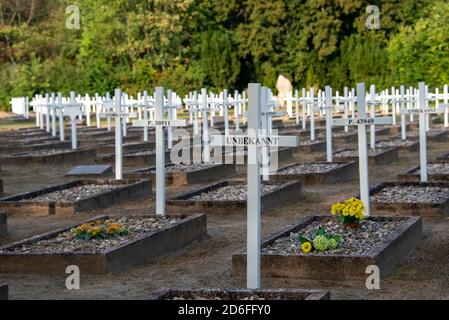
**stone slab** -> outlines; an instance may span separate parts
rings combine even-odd
[[[113,173],[111,165],[84,165],[80,166],[77,166],[69,171],[66,175],[67,176],[82,177],[92,177],[107,176],[112,174]]]

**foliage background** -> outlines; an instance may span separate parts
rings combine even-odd
[[[7,108],[11,97],[49,91],[103,93],[119,86],[131,94],[160,85],[171,88],[180,94],[203,87],[218,91],[224,88],[241,90],[251,81],[260,82],[275,89],[277,75],[282,74],[291,79],[295,87],[331,85],[338,89],[362,81],[384,87],[403,84],[414,85],[423,79],[431,86],[440,86],[448,82],[449,52],[449,3],[442,0],[167,0],[0,0],[0,108]],[[367,5],[378,5],[381,12],[381,29],[371,31],[365,27]],[[81,30],[66,29],[66,8],[69,4],[79,6],[81,13]]]

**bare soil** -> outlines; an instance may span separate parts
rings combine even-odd
[[[231,273],[232,254],[242,249],[246,242],[246,215],[208,215],[208,236],[178,251],[147,265],[122,273],[103,275],[83,275],[81,269],[81,290],[66,290],[65,283],[67,275],[63,273],[57,277],[28,275],[24,276],[0,275],[0,281],[10,283],[10,299],[145,299],[151,291],[164,287],[180,288],[185,287],[199,288],[206,287],[245,287],[245,278],[234,278]],[[332,299],[449,299],[449,218],[444,218],[424,219],[424,239],[417,249],[409,254],[407,262],[398,268],[390,275],[382,278],[380,290],[367,290],[364,282],[341,283],[300,281],[292,279],[262,279],[263,288],[276,288],[281,287],[323,289],[330,290]],[[356,179],[349,182],[322,186],[305,186],[303,196],[294,203],[282,207],[263,214],[263,237],[310,214],[329,214],[332,203],[342,200],[358,192],[359,185]],[[0,240],[0,246],[103,214],[114,215],[141,214],[154,213],[154,202],[151,198],[140,201],[132,201],[86,214],[62,217],[10,217],[9,222],[9,237]],[[3,165],[0,178],[4,180],[5,192],[9,194],[27,191],[72,180],[63,176],[74,166],[61,164],[43,167],[38,165],[22,166]],[[370,166],[370,185],[395,180],[396,175],[419,163],[419,152],[399,151],[399,161],[388,166]],[[448,151],[449,141],[442,143],[428,142],[428,158],[431,162],[439,155]],[[169,195],[200,187],[196,186],[166,188]],[[313,162],[316,154],[301,154],[296,156],[296,161]],[[336,148],[355,146],[357,144],[348,145],[340,144]],[[90,164],[85,162],[78,165]]]

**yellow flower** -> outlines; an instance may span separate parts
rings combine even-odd
[[[312,250],[312,246],[310,242],[306,242],[302,244],[301,248],[303,253],[308,253]]]

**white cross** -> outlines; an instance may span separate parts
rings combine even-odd
[[[357,104],[359,108],[358,118],[346,119],[333,119],[333,125],[335,126],[358,125],[358,144],[359,158],[360,192],[361,199],[366,207],[366,216],[370,215],[369,183],[368,164],[368,156],[366,132],[366,125],[383,125],[392,124],[392,118],[390,117],[366,118],[366,92],[364,83],[359,83],[357,86]]]
[[[264,146],[266,147],[273,146],[277,147],[282,146],[293,147],[298,146],[298,137],[294,136],[264,136],[263,131],[261,134],[261,85],[256,83],[250,83],[248,90],[248,131],[247,135],[222,136],[212,136],[212,146],[246,146],[248,150],[247,191],[247,287],[251,289],[256,289],[260,288],[260,253],[261,237],[260,233],[261,223],[261,186],[259,156],[260,148]]]
[[[165,106],[166,109],[168,109],[168,120],[172,120],[176,119],[176,110],[182,108],[182,103],[177,103],[173,100],[176,96],[177,95],[171,91],[173,90],[167,90],[167,103]],[[168,148],[170,151],[173,147],[173,128],[172,126],[168,126],[167,132]]]
[[[115,118],[115,174],[116,180],[121,180],[123,177],[123,131],[121,127],[122,123],[122,119],[131,118],[137,117],[137,114],[133,113],[123,112],[122,98],[121,97],[122,93],[120,89],[115,89],[115,111],[110,111],[110,110],[100,114],[100,118]]]
[[[76,150],[78,147],[77,140],[77,136],[76,117],[78,116],[82,116],[83,114],[81,109],[82,105],[82,104],[76,102],[76,95],[74,91],[70,92],[70,102],[66,104],[64,104],[64,116],[69,116],[71,121],[71,127],[72,149]]]
[[[371,119],[375,119],[375,116],[376,106],[382,104],[382,102],[381,101],[377,101],[376,90],[376,89],[375,85],[371,85],[370,88],[370,93],[369,97],[368,102],[371,108],[370,109]],[[370,125],[370,148],[375,151],[376,145],[376,138],[375,125],[374,123]]]
[[[428,101],[426,92],[427,92],[426,86],[424,82],[419,82],[419,109],[405,109],[401,110],[401,113],[406,114],[419,114],[419,129],[420,151],[420,174],[421,182],[428,182],[427,159],[426,122],[426,115],[440,113],[444,113],[449,106],[449,105],[445,104],[440,104],[438,108],[428,108]]]
[[[52,92],[51,100],[52,100],[50,107],[52,111],[52,134],[55,138],[56,134],[56,111],[58,114],[59,122],[59,126],[60,140],[61,142],[65,141],[64,124],[64,117],[63,112],[64,106],[62,102],[62,94],[58,93],[56,97]]]
[[[310,109],[310,139],[311,141],[315,141],[315,111],[318,109],[314,107],[316,107],[320,110],[323,103],[321,97],[314,98],[314,89],[310,87],[310,96],[307,103],[309,105]]]
[[[189,109],[189,112],[194,112],[195,116],[194,129],[194,134],[197,135],[198,133],[198,112],[201,112],[202,116],[202,135],[203,149],[204,147],[203,154],[203,162],[210,162],[210,136],[208,122],[208,113],[215,111],[219,111],[220,108],[210,106],[208,100],[207,91],[204,87],[201,91],[201,102],[198,101],[198,97],[196,92],[194,92],[194,97],[193,101],[188,101],[189,105],[194,107],[193,109]]]
[[[113,100],[111,98],[110,100],[109,92],[106,97],[101,103],[103,111],[104,112],[107,114],[114,108],[115,104]],[[108,131],[112,131],[111,122],[111,117],[109,116],[107,116],[107,129]],[[98,119],[101,119],[101,113],[102,112],[98,113]],[[100,122],[102,121],[100,120],[99,120]]]
[[[183,127],[187,126],[187,122],[184,120],[167,120],[163,119],[164,115],[164,87],[157,87],[155,94],[155,120],[137,120],[133,121],[133,127],[156,127],[156,215],[165,215],[165,144],[164,127]]]

